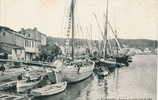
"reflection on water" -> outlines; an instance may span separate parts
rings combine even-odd
[[[91,77],[85,80],[80,82],[81,83],[72,84],[68,85],[66,90],[63,92],[59,94],[51,96],[37,98],[33,99],[35,100],[73,100],[77,97],[81,95],[83,90],[88,87],[89,83],[91,83],[93,79],[93,77]]]
[[[124,67],[120,69],[116,69],[113,73],[103,79],[99,79],[96,75],[91,75],[93,76],[85,80],[75,84],[68,85],[67,89],[63,92],[59,94],[51,96],[36,98],[33,100],[104,100],[107,98],[153,98],[153,100],[156,100],[156,56],[145,56],[141,55],[143,56],[135,56],[133,60],[133,63],[128,67]]]
[[[34,100],[97,100],[97,98],[105,98],[107,95],[107,84],[106,80],[103,79],[99,80],[98,80],[97,76],[93,75],[92,76],[85,80],[80,82],[81,83],[77,83],[68,85],[67,89],[63,92],[59,94],[51,96],[44,97],[34,98]]]

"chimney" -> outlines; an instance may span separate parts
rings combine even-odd
[[[37,31],[37,27],[33,27],[35,28],[32,30]]]
[[[20,33],[24,35],[25,35],[25,31],[24,28],[21,28],[21,29]]]

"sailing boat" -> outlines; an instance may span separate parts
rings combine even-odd
[[[70,47],[71,47],[71,57],[67,56],[63,59],[61,71],[64,79],[65,80],[69,83],[72,83],[77,82],[83,80],[87,78],[91,75],[92,75],[94,67],[94,62],[89,59],[88,56],[85,55],[75,56],[74,40],[75,38],[74,39],[75,28],[74,23],[75,17],[74,19],[75,4],[75,0],[73,0],[71,1],[70,12],[70,18],[68,19],[72,19],[68,21],[71,21],[71,26],[70,24],[71,30],[71,43],[72,43]]]
[[[106,15],[105,18],[106,19],[105,22],[104,31],[101,31],[101,34],[103,39],[101,45],[99,49],[98,57],[94,57],[98,59],[95,59],[95,63],[96,67],[95,68],[95,72],[100,72],[97,74],[100,74],[104,76],[106,76],[108,74],[109,70],[111,67],[115,67],[117,63],[116,62],[114,59],[112,59],[110,52],[107,51],[110,51],[110,46],[109,42],[110,42],[108,39],[108,23],[109,25],[108,20],[108,0],[107,1]],[[101,29],[99,30],[102,30],[98,22],[96,14],[95,16],[96,20],[99,28]]]
[[[125,50],[121,49],[121,47],[119,41],[118,42],[116,31],[114,31],[108,19],[108,0],[107,0],[107,4],[106,13],[105,20],[106,18],[105,24],[104,31],[100,32],[103,34],[101,34],[103,39],[102,51],[101,49],[99,53],[100,54],[98,58],[97,56],[98,59],[95,59],[95,63],[96,67],[95,68],[95,72],[99,72],[97,73],[102,76],[106,76],[110,70],[111,73],[116,67],[124,66],[122,65],[127,65],[130,60],[131,60],[129,56],[130,55],[132,54],[128,51],[130,50]],[[114,46],[111,46],[110,42],[113,42],[110,40],[108,40],[108,32],[109,28],[110,28],[114,36],[115,44],[115,49]],[[101,31],[102,30],[100,26],[99,25],[98,23],[98,27],[99,27]],[[96,20],[97,20],[96,14],[95,16]],[[111,49],[114,48],[114,50]],[[117,52],[114,52],[115,51]],[[123,56],[120,56],[121,55]]]

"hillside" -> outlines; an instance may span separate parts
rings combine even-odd
[[[119,39],[120,43],[123,44],[130,46],[128,47],[137,48],[156,48],[157,46],[158,41],[156,40],[140,39]]]
[[[117,40],[121,43],[119,44],[126,45],[129,47],[133,48],[137,48],[141,49],[148,48],[152,49],[157,47],[157,45],[158,41],[156,40],[141,39],[119,39]],[[63,38],[49,37],[47,39],[47,43],[50,44],[50,45],[55,43],[56,42],[61,45],[65,44],[65,40],[67,39]],[[88,40],[82,39],[76,39],[75,42],[75,44],[86,45],[87,41]],[[93,45],[95,42],[96,44],[96,40],[92,40]],[[77,42],[80,41],[79,43]]]

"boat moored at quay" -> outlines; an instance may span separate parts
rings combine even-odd
[[[62,71],[63,79],[67,81],[69,83],[73,83],[78,82],[87,78],[92,75],[94,67],[94,62],[93,62],[89,60],[89,61],[85,59],[83,60],[74,60],[74,61],[69,63],[65,62],[63,67],[61,71]]]
[[[31,94],[33,97],[48,96],[57,94],[62,92],[66,89],[67,85],[67,82],[65,81],[63,81],[61,74],[61,72],[55,69],[49,68],[47,69],[47,74],[44,75],[42,80],[41,81],[36,87],[31,90]]]

